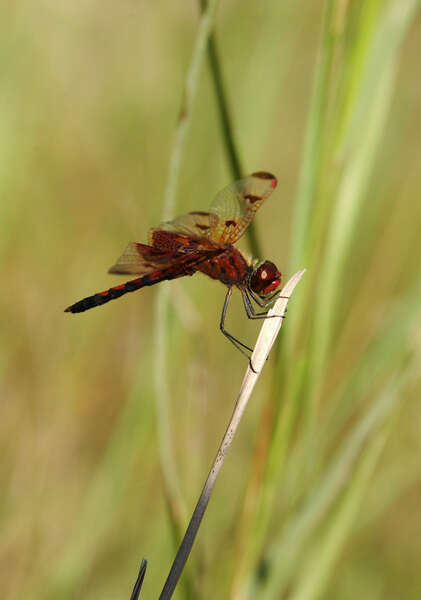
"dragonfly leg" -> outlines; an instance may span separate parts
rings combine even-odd
[[[275,298],[283,298],[287,299],[289,297],[285,296],[280,296],[279,294],[279,290],[275,292],[270,296],[264,299],[264,300],[261,298],[256,294],[249,289],[247,291],[250,295],[253,300],[261,307],[264,308],[268,306],[272,303]]]
[[[243,291],[242,294],[243,302],[246,312],[248,318],[256,320],[256,319],[277,318],[284,318],[284,315],[272,315],[268,316],[267,311],[260,312],[256,312],[254,308],[246,291]]]
[[[225,329],[225,319],[229,302],[232,292],[232,288],[229,288],[227,293],[225,299],[222,311],[220,323],[220,329],[224,336],[244,355],[250,360],[250,355],[245,351],[248,350],[251,354],[253,351],[253,349],[246,345],[236,338]]]

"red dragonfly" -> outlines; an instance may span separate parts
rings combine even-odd
[[[267,172],[257,172],[237,181],[220,191],[214,199],[208,212],[194,211],[149,230],[149,245],[131,242],[117,262],[108,272],[116,274],[137,274],[141,276],[85,298],[66,308],[65,312],[78,313],[106,303],[125,294],[156,283],[200,272],[220,281],[228,287],[221,315],[220,330],[242,353],[248,356],[246,350],[253,351],[227,331],[224,325],[228,305],[234,285],[240,290],[247,316],[251,319],[264,319],[267,315],[267,308],[277,294],[282,275],[271,261],[266,261],[258,266],[251,265],[233,244],[242,236],[260,206],[277,185],[277,177]],[[264,311],[255,311],[252,300]]]

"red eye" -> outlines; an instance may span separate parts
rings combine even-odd
[[[265,295],[275,290],[280,285],[281,279],[281,274],[273,263],[269,261],[265,261],[264,263],[254,270],[250,279],[250,290],[260,295]]]
[[[281,280],[280,276],[279,278],[275,279],[272,283],[265,288],[263,290],[263,294],[265,294],[265,295],[273,291],[280,285]]]

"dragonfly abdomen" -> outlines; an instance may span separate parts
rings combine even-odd
[[[165,279],[171,279],[180,275],[176,273],[171,273],[170,268],[165,272],[157,271],[129,281],[123,284],[115,286],[105,291],[94,294],[79,301],[65,309],[65,312],[78,313],[83,312],[94,307],[102,305],[127,293],[135,291],[143,287],[153,285]]]

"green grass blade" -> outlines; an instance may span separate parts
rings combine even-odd
[[[268,553],[271,568],[265,589],[261,597],[265,599],[279,596],[288,584],[290,578],[311,535],[319,525],[348,482],[349,478],[353,476],[354,465],[364,446],[374,433],[394,411],[398,405],[404,377],[400,376],[398,380],[396,379],[382,392],[377,400],[362,418],[358,424],[345,441],[335,457],[325,471],[321,480],[309,494],[301,509],[285,524],[279,537],[270,546]]]
[[[323,597],[336,564],[340,557],[340,553],[348,538],[351,534],[366,492],[372,480],[374,472],[390,432],[390,427],[386,427],[386,431],[380,431],[369,443],[356,467],[348,488],[338,506],[330,516],[326,529],[315,541],[309,557],[300,568],[295,589],[291,596],[291,600],[315,600]]]
[[[320,54],[316,71],[315,80],[309,112],[309,119],[304,147],[304,151],[296,203],[296,211],[293,228],[290,268],[294,271],[301,264],[306,262],[308,237],[317,185],[318,173],[323,144],[324,120],[326,114],[329,82],[335,45],[335,41],[332,32],[335,7],[337,3],[333,0],[327,0],[325,4]]]

